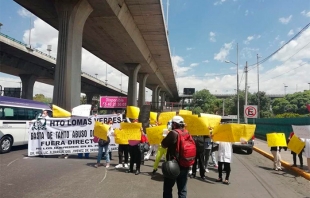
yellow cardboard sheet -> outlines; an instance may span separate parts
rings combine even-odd
[[[289,149],[297,154],[299,154],[305,146],[305,142],[303,142],[295,135],[293,135],[293,136],[290,140],[287,146]]]
[[[126,111],[126,117],[133,119],[138,119],[140,111],[140,108],[139,107],[131,106],[127,106]]]
[[[186,110],[179,110],[179,114],[180,116],[185,115],[192,115],[192,111]]]
[[[94,136],[95,136],[101,139],[106,140],[107,140],[107,133],[110,127],[111,126],[102,123],[98,121],[95,122],[94,132]]]
[[[146,132],[150,145],[159,144],[160,144],[163,138],[164,138],[163,134],[163,130],[167,128],[167,126],[165,125],[162,125],[158,126],[146,128]]]
[[[239,142],[246,141],[250,140],[253,136],[255,132],[256,125],[242,124],[237,124],[231,123],[233,124],[222,124],[215,127],[213,131],[213,141],[232,142]]]
[[[268,147],[272,147],[281,146],[285,147],[287,146],[285,134],[283,133],[277,133],[273,132],[275,133],[270,133],[266,134],[267,138],[267,141]]]
[[[166,126],[169,120],[171,120],[176,114],[176,112],[161,112],[159,116],[158,121],[160,124],[160,125],[164,125]]]
[[[52,105],[53,117],[56,118],[62,118],[71,117],[71,113],[62,108],[55,105]]]
[[[141,140],[141,130],[142,124],[140,123],[121,123],[121,129],[115,129],[114,133],[115,135],[115,142],[118,144],[128,144],[128,140]]]
[[[155,124],[157,121],[157,113],[155,112],[150,112],[150,124]]]
[[[208,121],[209,127],[215,128],[214,127],[219,125],[221,121],[221,116],[216,115],[212,114],[208,114],[203,113],[199,114],[202,116],[200,117],[204,117],[208,118]]]
[[[189,132],[192,135],[208,135],[210,134],[209,129],[207,124],[209,123],[203,118],[200,118],[196,115],[181,115],[182,119],[183,118],[186,125],[185,127]]]

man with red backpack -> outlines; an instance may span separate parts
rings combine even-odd
[[[163,169],[164,177],[164,181],[163,198],[172,198],[172,191],[173,187],[177,182],[178,194],[178,198],[186,198],[187,194],[187,176],[189,171],[189,167],[194,164],[195,160],[196,152],[196,148],[195,143],[191,136],[186,129],[184,129],[185,125],[184,120],[181,116],[174,116],[172,120],[172,131],[168,133],[166,137],[162,140],[161,144],[163,148],[167,148],[167,153],[166,157],[168,166],[170,163],[172,167],[166,167]],[[174,165],[177,163],[177,166]]]

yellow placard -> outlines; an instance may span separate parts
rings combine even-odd
[[[127,106],[126,111],[126,117],[133,119],[138,119],[140,111],[140,108],[139,107],[131,106]]]
[[[158,121],[160,124],[161,125],[167,125],[168,121],[172,119],[176,114],[176,112],[161,112],[159,116]]]
[[[299,154],[305,146],[305,143],[299,139],[296,135],[293,135],[293,136],[290,140],[287,146],[289,149],[297,154]]]
[[[146,132],[150,145],[159,144],[160,144],[163,138],[164,138],[163,134],[163,130],[167,128],[167,126],[165,125],[162,125],[158,126],[146,128]]]
[[[275,133],[270,133],[266,134],[267,137],[267,141],[268,147],[272,147],[281,146],[286,147],[287,145],[285,135],[284,133],[277,133],[273,132]]]
[[[157,121],[157,113],[155,112],[150,112],[150,124],[155,124]]]
[[[224,124],[216,126],[213,131],[213,141],[232,142],[242,142],[250,140],[254,135],[255,131],[256,125],[242,124],[237,124],[231,123],[233,124]]]
[[[214,127],[219,125],[221,121],[221,116],[216,115],[212,114],[208,114],[202,113],[201,114],[200,113],[201,117],[205,117],[208,118],[209,127],[215,128]]]
[[[192,111],[186,110],[179,110],[179,114],[180,116],[183,115],[192,115]]]
[[[58,118],[60,118],[71,117],[71,113],[63,109],[62,108],[55,105],[52,105],[53,117]]]
[[[115,129],[114,133],[115,135],[115,142],[118,144],[128,144],[128,140],[141,140],[141,130],[142,124],[140,123],[121,123],[121,130],[119,129]]]
[[[101,139],[106,140],[107,140],[107,133],[110,127],[111,126],[102,123],[98,121],[95,122],[94,132],[94,136],[95,136]]]
[[[181,115],[182,119],[183,118],[186,125],[186,127],[185,127],[191,135],[209,135],[209,129],[205,120],[206,119],[201,119],[196,115]]]
[[[238,142],[236,141],[235,141],[231,125],[229,124],[224,124],[216,126],[215,126],[213,130],[213,138],[212,136],[213,141],[231,142]],[[240,130],[241,129],[244,127],[240,126]]]

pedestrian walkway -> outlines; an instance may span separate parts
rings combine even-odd
[[[299,166],[300,164],[298,156],[297,157],[297,163],[298,167],[292,167],[293,163],[293,158],[290,150],[289,149],[286,151],[282,149],[281,152],[281,161],[282,165],[285,169],[289,169],[295,172],[301,176],[309,180],[310,180],[310,173],[308,173],[306,172],[308,168],[307,165],[307,160],[303,155],[303,168],[300,168]],[[256,139],[255,141],[254,150],[259,153],[263,155],[271,160],[273,160],[273,157],[270,151],[270,147],[268,147],[267,142],[267,141]]]

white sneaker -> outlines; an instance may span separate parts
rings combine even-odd
[[[192,174],[192,170],[190,170],[189,172],[190,176]]]
[[[128,169],[128,164],[124,164],[124,168]]]
[[[105,167],[108,168],[110,167],[110,164],[108,162]]]
[[[116,168],[122,168],[123,166],[123,164],[119,164],[114,167]]]
[[[209,173],[209,171],[206,167],[205,172]]]
[[[68,155],[66,155],[65,154],[64,159],[68,159]]]

